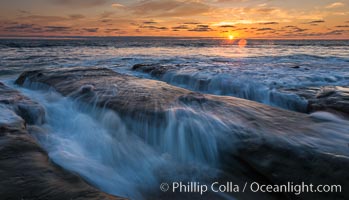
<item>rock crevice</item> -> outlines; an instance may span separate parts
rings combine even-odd
[[[66,199],[79,200],[87,199],[92,200],[111,200],[122,199],[101,192],[86,183],[78,176],[65,170],[51,162],[47,154],[31,136],[27,130],[27,124],[40,124],[44,123],[45,112],[43,107],[16,91],[0,83],[0,178],[0,195],[1,199],[14,200],[24,199],[29,200],[62,200]]]

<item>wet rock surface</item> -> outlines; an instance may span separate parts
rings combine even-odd
[[[349,87],[333,86],[325,86],[323,87],[316,87],[304,88],[284,90],[286,92],[291,92],[296,94],[303,98],[305,98],[308,102],[308,112],[321,111],[339,112],[344,114],[349,115]]]
[[[0,104],[12,110],[18,115],[24,119],[28,124],[40,124],[44,123],[45,117],[45,113],[44,108],[37,103],[32,101],[28,98],[22,95],[17,91],[12,89],[0,82]]]
[[[306,100],[290,92],[286,93],[281,92],[274,88],[277,86],[272,84],[270,86],[264,85],[264,83],[260,83],[247,80],[242,81],[237,78],[237,82],[229,74],[225,75],[220,72],[205,73],[205,69],[198,68],[196,72],[181,70],[188,67],[185,65],[164,65],[154,63],[152,64],[137,64],[132,67],[132,70],[139,71],[150,75],[155,78],[173,85],[196,91],[211,94],[232,96],[250,100],[286,109],[304,113],[307,112],[307,107]]]
[[[0,82],[0,164],[0,195],[1,199],[14,200],[26,199],[27,200],[42,200],[87,199],[104,200],[121,199],[101,192],[84,182],[80,177],[65,170],[50,161],[47,154],[31,136],[26,129],[29,124],[38,123],[42,123],[45,113],[44,109],[37,103],[22,95],[17,91],[9,88]]]
[[[153,76],[157,78],[161,78],[165,73],[172,69],[176,68],[176,66],[170,65],[152,64],[135,64],[132,68],[132,70],[139,71],[146,73],[148,73]],[[178,65],[177,67],[179,67]]]
[[[251,100],[299,112],[308,113],[318,111],[340,112],[349,115],[349,86],[331,86],[331,82],[329,81],[329,86],[317,87],[302,87],[291,89],[275,85],[267,86],[271,88],[265,88],[260,91],[254,86],[248,87],[249,83],[236,83],[230,80],[215,80],[213,76],[208,76],[203,73],[200,76],[200,69],[198,72],[186,74],[185,71],[181,73],[181,68],[186,66],[169,65],[152,63],[153,64],[137,64],[132,67],[132,70],[140,71],[149,74],[153,77],[171,84],[201,92],[233,96]],[[302,67],[297,65],[290,68],[294,69],[298,69]]]
[[[291,194],[285,194],[291,199],[327,199],[331,198],[344,199],[348,198],[349,176],[347,169],[349,165],[349,149],[348,145],[349,137],[348,121],[338,119],[335,123],[331,118],[313,116],[279,109],[239,98],[199,94],[158,81],[143,79],[117,73],[111,70],[103,68],[66,68],[62,69],[46,70],[24,72],[15,83],[32,87],[41,84],[51,87],[65,96],[70,96],[84,103],[114,110],[122,116],[132,119],[143,124],[144,132],[150,126],[160,126],[168,120],[167,115],[168,111],[174,108],[189,108],[195,113],[203,112],[211,117],[210,119],[218,121],[219,125],[213,131],[222,133],[216,137],[220,156],[221,169],[232,173],[240,168],[247,170],[246,174],[257,174],[267,182],[275,184],[285,184],[290,181],[296,184],[303,182],[307,184],[340,184],[342,188],[342,193],[307,193],[300,196],[295,196]],[[181,122],[183,114],[176,116],[175,121]]]
[[[171,86],[165,83],[157,81],[136,78],[131,76],[119,74],[108,69],[102,68],[91,68],[87,69],[81,68],[74,68],[72,69],[63,69],[39,71],[31,71],[23,73],[17,80],[16,83],[21,85],[24,84],[26,79],[34,83],[38,83],[50,86],[65,96],[77,96],[87,103],[95,103],[101,107],[106,107],[124,113],[148,113],[153,114],[163,111],[176,101],[177,97],[181,95],[187,94],[187,90]]]

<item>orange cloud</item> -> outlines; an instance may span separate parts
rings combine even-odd
[[[148,1],[142,1],[131,6],[131,10],[134,14],[139,15],[153,16],[162,17],[177,17],[190,16],[202,14],[209,11],[210,10],[210,6],[199,1],[189,0],[191,1],[169,0],[152,0]]]
[[[325,7],[327,8],[335,8],[344,6],[345,4],[341,2],[337,2],[330,4]]]
[[[89,7],[100,6],[105,4],[110,0],[49,0],[58,5],[77,8],[82,7]]]
[[[348,4],[341,2],[335,2],[321,7],[315,2],[308,2],[302,5],[300,0],[292,0],[299,3],[290,5],[287,1],[283,3],[272,0],[132,0],[128,1],[124,0],[49,0],[39,3],[35,0],[26,0],[32,4],[26,8],[25,4],[20,9],[7,1],[0,1],[0,35],[73,35],[106,36],[124,35],[159,36],[201,36],[226,37],[231,34],[237,38],[287,38],[291,37],[304,38],[322,37],[327,38],[348,38]]]
[[[124,5],[117,3],[113,3],[112,6],[114,8],[121,8],[126,7]]]

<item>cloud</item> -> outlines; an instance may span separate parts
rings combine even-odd
[[[214,31],[208,26],[210,25],[197,25],[195,28],[191,29],[187,30],[189,31],[198,32],[205,32]]]
[[[308,30],[308,29],[297,28],[293,30],[291,31],[293,32],[297,32],[295,33],[304,32]]]
[[[114,8],[124,8],[125,6],[121,4],[117,3],[113,3],[111,6]]]
[[[299,35],[302,36],[313,36],[317,37],[332,36],[339,36],[344,35],[349,33],[349,30],[334,30],[326,32],[315,33],[311,33]],[[298,34],[297,36],[299,36]]]
[[[105,11],[99,16],[102,18],[106,18],[110,17],[115,14],[115,12],[109,11]]]
[[[6,27],[9,29],[24,29],[31,28],[35,25],[33,24],[17,24],[17,25]]]
[[[179,26],[172,27],[173,30],[178,30],[176,31],[181,30],[186,30],[190,28],[186,25],[181,25]]]
[[[274,31],[274,29],[270,28],[260,28],[255,31]]]
[[[280,10],[279,8],[271,7],[267,7],[255,8],[247,7],[242,10],[246,13],[251,13],[249,14],[253,13],[265,15],[266,14],[270,14],[276,12]]]
[[[325,7],[330,9],[333,8],[341,7],[345,5],[344,3],[340,2],[336,2],[331,4],[330,4]]]
[[[143,24],[157,24],[157,22],[153,21],[144,21]]]
[[[13,23],[13,25],[8,26],[4,27],[4,30],[6,31],[13,32],[11,31],[16,32],[29,31],[34,28],[35,28],[35,25],[33,24],[23,24]]]
[[[81,19],[85,18],[85,16],[80,14],[73,14],[69,15],[69,18],[75,20]]]
[[[210,10],[210,6],[199,1],[191,0],[187,1],[175,0],[144,0],[133,5],[129,7],[133,13],[137,15],[148,16],[167,17],[190,16],[202,14],[207,12]]]
[[[305,29],[295,26],[289,25],[291,26],[284,26],[282,31],[286,31],[288,33],[299,33],[304,32],[310,29]]]
[[[43,33],[54,32],[63,33],[72,31],[74,30],[70,27],[66,26],[42,26],[34,24],[21,24],[17,23],[10,26],[4,27],[4,29],[2,30],[9,32],[15,32],[30,33]]]
[[[109,29],[105,29],[104,32],[110,34],[110,33],[119,34],[126,34],[127,32],[123,30],[116,28],[113,28]]]
[[[214,12],[211,12],[214,17],[222,20],[221,22],[215,23],[215,26],[225,25],[229,25],[246,24],[266,23],[266,25],[274,25],[278,23],[289,21],[291,17],[290,10],[286,10],[276,7],[257,7],[250,6],[246,7],[232,7],[218,8],[214,9]],[[271,19],[277,19],[277,21],[271,21]],[[229,13],[229,19],[227,16]],[[292,17],[293,19],[296,17]]]
[[[290,25],[289,26],[285,26],[282,28],[299,28],[296,26]]]
[[[17,11],[21,14],[31,14],[31,12],[26,10],[19,10]]]
[[[105,23],[111,22],[113,20],[111,19],[103,19],[101,20],[100,21],[100,22]]]
[[[139,26],[139,28],[144,28],[154,30],[168,30],[168,28],[163,26],[161,27],[159,26],[148,25],[144,26]]]
[[[236,3],[250,1],[248,0],[217,0],[214,2],[223,3]]]
[[[109,33],[114,32],[118,32],[121,30],[117,28],[112,28],[110,29],[104,29],[106,30],[103,32]]]
[[[317,20],[309,22],[310,23],[324,23],[326,21],[322,20]]]
[[[277,22],[264,22],[259,24],[268,25],[276,25],[280,23]]]
[[[182,24],[189,25],[197,25],[202,23],[194,22],[185,22]],[[348,20],[348,22],[349,22],[349,21]]]
[[[42,23],[53,22],[60,22],[64,21],[69,20],[69,18],[61,16],[56,16],[40,15],[31,15],[27,16],[24,16],[17,19],[25,21],[27,20],[31,20],[29,21],[37,23],[44,22]]]
[[[335,30],[325,33],[325,35],[341,35],[345,33],[348,33],[349,31],[347,30]]]
[[[15,24],[0,25],[2,29],[13,30],[14,35],[18,30],[22,35],[26,32],[52,32],[73,35],[93,35],[108,33],[120,33],[124,31],[129,35],[135,35],[136,29],[142,31],[142,35],[159,35],[163,33],[179,36],[194,36],[198,35],[213,36],[220,36],[219,31],[237,32],[240,36],[253,37],[257,33],[268,35],[275,31],[282,34],[307,34],[326,33],[338,29],[348,30],[349,21],[346,17],[348,13],[345,9],[349,4],[343,0],[329,0],[319,7],[315,2],[307,4],[307,9],[297,6],[288,7],[283,4],[279,4],[274,0],[132,0],[128,1],[122,0],[47,0],[51,5],[38,5],[42,10],[33,10],[30,14],[32,7],[25,5],[14,10],[2,20],[11,20],[19,22]],[[347,33],[340,30],[330,34]],[[271,35],[277,37],[277,33]],[[326,28],[330,26],[333,30]],[[175,33],[169,31],[180,31]],[[286,27],[286,25],[295,25]],[[160,34],[152,34],[156,32]]]
[[[218,27],[225,28],[235,28],[237,26],[231,25],[222,25]]]
[[[77,8],[80,7],[91,7],[100,6],[105,4],[110,0],[49,0],[52,2],[58,5],[69,7]]]
[[[98,32],[99,28],[83,28],[82,30],[86,32],[94,33]]]
[[[62,32],[71,31],[71,27],[65,26],[44,26],[43,29],[44,27],[44,31],[49,32]]]
[[[305,24],[314,25],[318,25],[320,23],[325,23],[325,21],[323,20],[316,20],[312,21],[304,23]]]

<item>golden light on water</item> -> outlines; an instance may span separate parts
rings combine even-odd
[[[240,48],[244,48],[247,44],[247,40],[245,39],[240,39],[238,43],[238,45]]]

